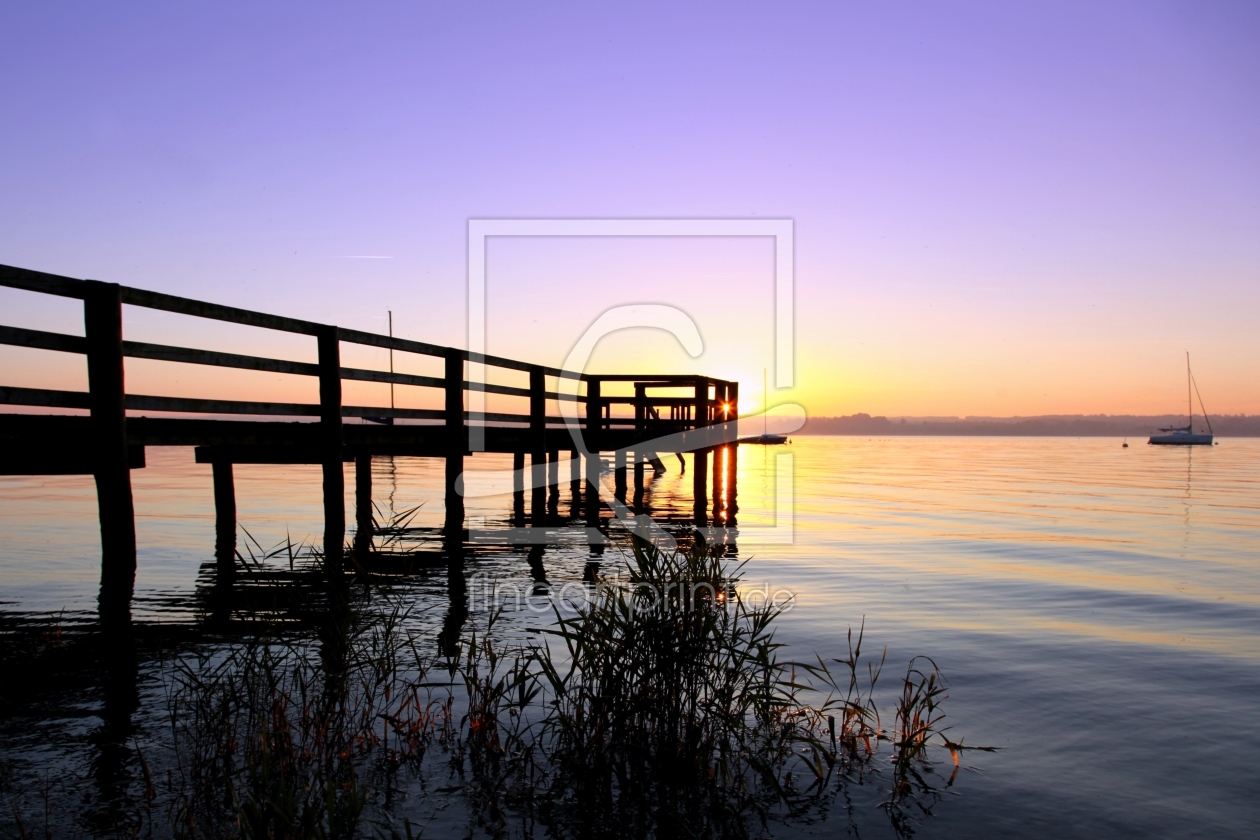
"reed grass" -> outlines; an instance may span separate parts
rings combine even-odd
[[[132,813],[115,823],[124,836],[279,838],[413,837],[417,803],[458,800],[473,830],[492,836],[621,837],[735,837],[768,835],[779,822],[822,820],[854,782],[883,790],[881,804],[895,833],[909,835],[939,796],[935,757],[968,749],[947,739],[942,724],[947,685],[931,658],[912,659],[895,695],[891,727],[886,730],[876,700],[887,654],[864,655],[865,625],[847,634],[845,658],[794,661],[774,635],[779,608],[749,604],[739,597],[740,570],[700,544],[674,552],[636,541],[622,577],[601,580],[584,603],[560,607],[539,642],[508,644],[500,639],[501,611],[465,630],[456,647],[434,652],[418,641],[403,600],[378,583],[369,597],[328,605],[319,615],[316,635],[282,621],[250,625],[248,636],[202,643],[163,663],[168,733],[134,752],[140,793],[132,798]],[[276,559],[307,567],[318,558],[289,544],[250,556],[256,569]]]

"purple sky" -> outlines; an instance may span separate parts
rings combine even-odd
[[[1103,3],[527,4],[345,3],[7,3],[0,12],[0,82],[5,128],[0,139],[0,262],[118,282],[378,331],[392,306],[401,335],[442,343],[463,344],[466,221],[470,218],[784,217],[796,220],[798,388],[775,398],[802,402],[811,413],[966,414],[1178,411],[1183,403],[1182,351],[1189,349],[1210,410],[1260,413],[1260,28],[1260,3],[1157,3]],[[769,326],[770,248],[763,242],[552,241],[495,243],[489,259],[489,350],[554,364],[602,307],[647,300],[678,303],[697,318],[707,347],[696,362],[656,335],[628,335],[601,347],[595,367],[636,367],[627,357],[739,378],[756,404],[762,366],[773,366]],[[2,291],[0,323],[71,330],[75,314],[21,293]],[[3,385],[78,375],[15,350],[2,350]],[[135,318],[128,334],[154,340],[195,333]]]

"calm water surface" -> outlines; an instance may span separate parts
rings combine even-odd
[[[918,833],[924,837],[1252,837],[1260,821],[1255,789],[1260,726],[1260,440],[1233,440],[1191,451],[1098,439],[806,438],[784,448],[742,447],[738,469],[741,534],[736,543],[748,587],[789,590],[797,597],[779,632],[795,653],[844,654],[844,632],[865,620],[868,643],[888,646],[891,677],[916,653],[933,656],[953,686],[946,707],[955,737],[1002,751],[967,754],[968,770]],[[9,614],[93,610],[100,557],[93,485],[86,477],[0,477],[0,609]],[[136,618],[179,622],[192,617],[188,600],[214,548],[210,467],[194,464],[191,449],[149,449],[149,468],[134,472],[139,548]],[[242,526],[263,547],[321,533],[318,467],[237,466],[237,504]],[[374,465],[375,496],[386,512],[419,507],[415,524],[437,528],[443,521],[440,460],[380,459]],[[468,572],[528,586],[537,578],[521,551],[485,549],[468,562]],[[690,510],[690,481],[671,456],[649,491],[653,510],[681,518]],[[592,557],[576,538],[569,547],[547,549],[542,564],[552,587],[580,582]],[[410,593],[422,631],[436,630],[446,602],[443,574],[420,579]],[[470,502],[470,523],[501,524],[510,511],[510,498],[488,497]],[[508,468],[508,460],[478,455],[470,469]],[[520,626],[545,622],[545,614],[522,610],[515,619]],[[616,565],[615,547],[602,557],[604,571]],[[20,747],[20,738],[9,733],[6,753]],[[817,825],[805,833],[835,833]]]

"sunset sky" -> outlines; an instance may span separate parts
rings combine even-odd
[[[1212,413],[1260,412],[1260,3],[1244,2],[622,3],[304,3],[6,3],[0,13],[0,263],[110,281],[383,333],[392,308],[397,335],[463,346],[468,219],[527,218],[775,218],[795,221],[797,387],[772,394],[816,414],[1015,415],[1054,413],[1175,413],[1185,406],[1184,351],[1190,350],[1203,397]],[[772,368],[774,250],[771,239],[555,239],[492,239],[488,254],[488,351],[556,366],[604,308],[636,302],[672,303],[693,315],[706,344],[697,360],[660,332],[631,332],[606,339],[590,365],[596,371],[695,371],[741,380],[746,411],[760,407],[762,368]],[[127,337],[301,358],[313,356],[314,342],[128,311]],[[128,366],[133,391],[257,398],[271,386],[221,371]],[[1,384],[82,388],[82,360],[0,347]],[[80,333],[81,317],[72,303],[0,289],[0,323]]]

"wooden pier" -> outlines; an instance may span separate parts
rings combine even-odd
[[[554,524],[547,514],[548,496],[558,487],[561,452],[570,461],[569,481],[589,529],[601,528],[601,453],[612,453],[616,500],[634,513],[643,495],[646,463],[662,468],[662,453],[693,452],[694,522],[699,526],[734,526],[738,383],[697,375],[599,375],[564,370],[458,349],[242,309],[113,284],[0,265],[0,285],[84,301],[83,337],[0,325],[0,344],[83,355],[87,363],[87,392],[0,386],[0,404],[53,409],[62,413],[0,413],[0,474],[92,474],[96,482],[102,546],[100,609],[103,619],[128,617],[136,569],[136,544],[130,471],[144,466],[147,446],[194,446],[196,461],[212,464],[219,574],[232,578],[237,538],[233,464],[321,464],[324,511],[323,558],[331,583],[346,576],[345,464],[355,463],[356,546],[371,535],[371,457],[382,455],[445,458],[446,540],[456,556],[467,538],[463,497],[459,490],[472,426],[483,427],[484,452],[511,453],[520,483],[529,456],[530,527]],[[126,392],[124,359],[129,358],[317,377],[319,403],[305,404],[140,395]],[[122,307],[127,305],[313,337],[317,362],[308,363],[132,341],[123,337]],[[356,344],[443,359],[443,377],[424,376],[342,366],[341,345]],[[341,383],[349,380],[442,391],[442,408],[424,409],[345,405]],[[521,413],[468,412],[465,395],[474,389],[524,402]],[[466,366],[472,362],[525,379],[517,386],[469,381]],[[710,468],[715,488],[722,462],[730,479],[724,506],[708,506]],[[563,401],[581,404],[570,423],[547,408]],[[344,418],[377,418],[384,423],[345,424]],[[634,500],[626,506],[628,475],[633,475]],[[560,391],[561,379],[577,384],[575,394]]]

